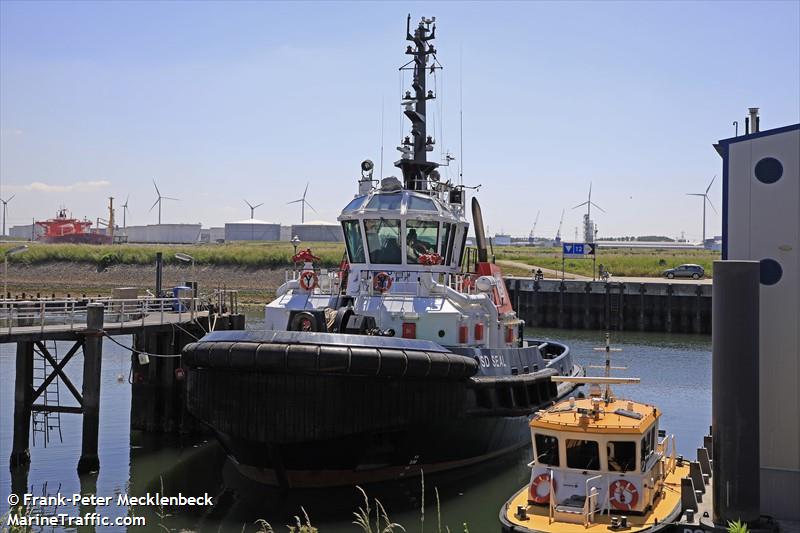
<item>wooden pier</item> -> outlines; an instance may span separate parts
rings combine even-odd
[[[670,332],[711,334],[711,306],[712,285],[707,283],[675,283],[667,281],[637,282],[566,280],[537,280],[511,277],[506,279],[509,296],[518,314],[529,326],[536,327],[630,331]]]
[[[183,347],[213,330],[228,329],[244,329],[244,318],[238,311],[235,291],[219,291],[209,300],[192,297],[118,299],[47,300],[31,301],[0,300],[0,343],[16,343],[13,445],[10,460],[12,471],[30,464],[31,417],[35,413],[82,414],[82,444],[78,467],[80,474],[99,469],[98,442],[103,339],[107,337],[121,345],[114,337],[132,334],[132,385],[131,428],[153,431],[191,431],[196,425],[185,409],[183,372],[179,355]],[[70,406],[47,402],[47,390],[57,379],[64,385],[78,405]],[[63,368],[83,352],[83,378],[80,392],[70,380]],[[72,346],[59,361],[48,345],[48,341],[72,342]],[[36,355],[45,359],[43,381],[34,388],[34,362]]]

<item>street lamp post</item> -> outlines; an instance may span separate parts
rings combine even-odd
[[[194,257],[184,253],[175,253],[175,258],[183,262],[191,264],[191,275],[192,279],[191,281],[192,285],[191,289],[192,300],[191,307],[192,315],[194,315],[196,298],[197,296],[196,292],[197,282],[195,274],[195,261]]]
[[[24,252],[28,249],[28,245],[22,245],[6,250],[4,253],[4,268],[3,299],[8,298],[7,284],[8,272],[8,258],[9,256]]]

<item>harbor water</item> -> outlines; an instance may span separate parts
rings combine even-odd
[[[243,531],[257,531],[256,519],[266,519],[279,532],[305,511],[322,533],[361,530],[352,523],[354,511],[364,504],[362,494],[353,488],[286,495],[258,488],[239,478],[213,437],[169,437],[130,431],[130,352],[106,340],[104,345],[100,413],[100,469],[97,474],[79,477],[76,468],[80,453],[81,415],[61,414],[60,431],[52,426],[46,447],[43,433],[36,433],[28,471],[10,473],[7,465],[11,450],[13,423],[15,344],[0,344],[0,455],[6,466],[0,468],[0,512],[6,528],[9,495],[25,486],[32,495],[46,495],[83,493],[112,498],[110,506],[78,507],[33,506],[32,513],[77,515],[95,511],[105,517],[143,516],[147,526],[79,528],[83,531]],[[658,405],[664,412],[660,426],[675,434],[679,452],[691,457],[709,427],[711,407],[711,337],[703,335],[621,332],[611,334],[612,346],[623,349],[613,353],[612,365],[629,367],[614,374],[641,377],[641,384],[618,386],[619,395]],[[403,484],[367,488],[373,510],[377,496],[392,521],[402,524],[409,531],[438,531],[448,525],[450,532],[463,531],[465,522],[470,533],[499,531],[497,516],[501,504],[528,479],[529,446],[511,456],[465,472],[440,478],[426,477],[424,494],[425,512],[421,512],[423,490],[418,476]],[[528,330],[525,335],[561,340],[570,346],[577,362],[583,365],[603,365],[605,354],[593,349],[604,344],[603,334],[597,330]],[[117,496],[135,496],[158,493],[168,496],[211,494],[216,505],[171,508],[155,506],[116,506]],[[68,364],[65,371],[80,389],[81,367],[79,359]],[[260,328],[261,316],[257,309],[248,319],[249,328]],[[76,405],[63,384],[60,393],[62,405]],[[73,531],[77,528],[45,527],[40,531]],[[130,345],[130,337],[118,337],[120,343]],[[58,351],[63,354],[70,346],[59,343]],[[602,374],[602,369],[588,369],[589,374]]]

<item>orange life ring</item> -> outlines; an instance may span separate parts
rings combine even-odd
[[[314,271],[310,270],[305,270],[300,273],[299,280],[299,284],[301,288],[307,291],[311,291],[318,286],[318,276]]]
[[[620,479],[613,482],[609,487],[609,498],[610,502],[615,509],[629,511],[634,510],[638,502],[639,497],[639,493],[637,488],[630,480]]]
[[[550,483],[550,474],[546,473],[542,473],[534,478],[530,485],[528,498],[529,502],[540,504],[545,504],[549,502],[550,498],[550,491],[549,487]],[[547,490],[543,494],[539,489],[543,487]],[[553,489],[556,490],[556,483],[553,478]]]
[[[391,288],[392,284],[392,279],[390,275],[386,272],[380,272],[374,276],[373,281],[373,290],[381,294],[387,292]]]

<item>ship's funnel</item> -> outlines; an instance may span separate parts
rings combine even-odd
[[[484,226],[481,209],[477,198],[473,197],[471,205],[476,238],[476,244],[478,251],[478,262],[488,262],[488,256],[486,244],[486,240]]]

